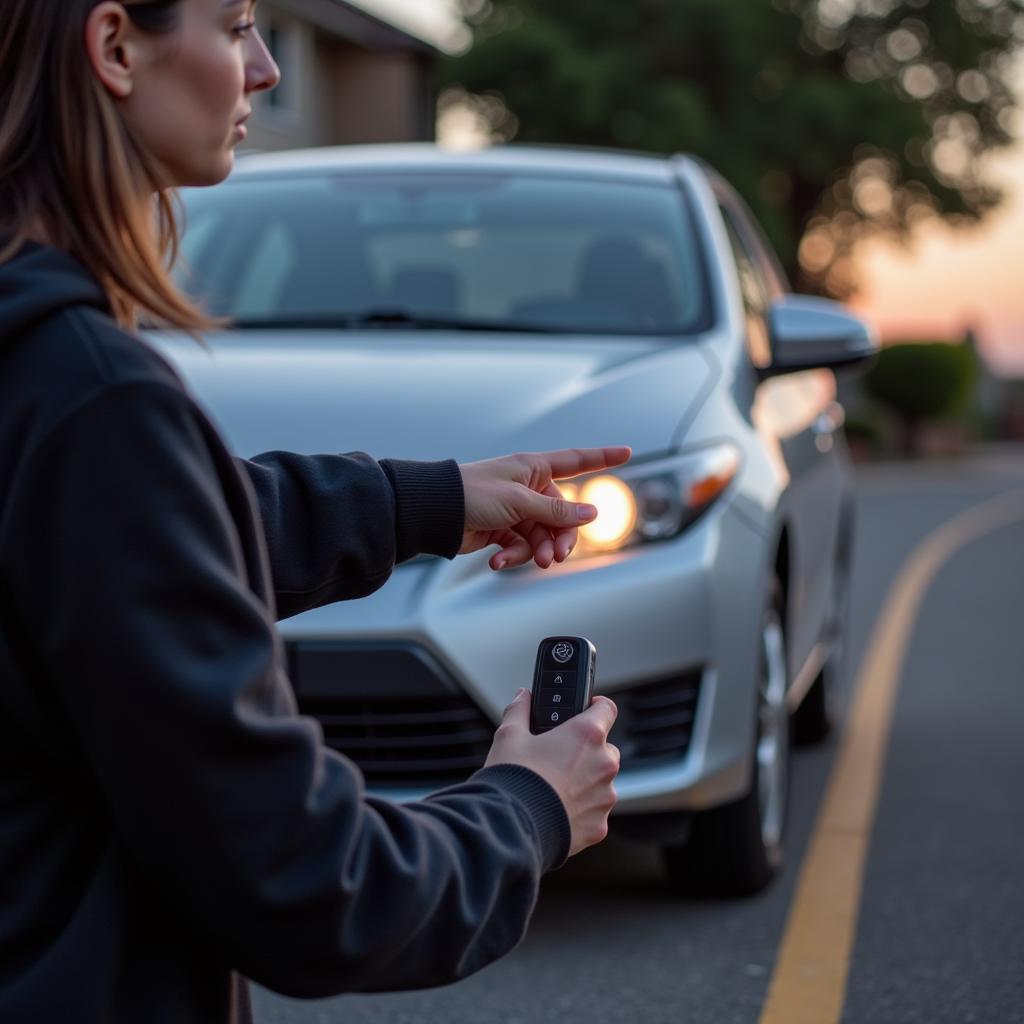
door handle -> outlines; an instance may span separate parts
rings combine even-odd
[[[845,425],[845,411],[839,403],[833,401],[814,421],[811,428],[816,448],[823,454],[831,452],[835,444],[834,434]]]
[[[814,421],[811,428],[815,436],[831,435],[844,426],[845,422],[845,411],[839,403],[833,401]]]

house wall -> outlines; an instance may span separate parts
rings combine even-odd
[[[282,73],[281,83],[274,91],[257,94],[253,98],[254,113],[249,123],[249,137],[244,148],[251,150],[271,150],[321,145],[324,132],[323,92],[317,64],[317,32],[312,25],[268,6],[262,10],[258,9],[257,20],[261,34],[274,54]]]
[[[433,124],[423,124],[420,96],[430,90],[423,61],[414,54],[406,52],[372,53],[350,44],[340,43],[324,54],[329,66],[332,85],[330,93],[333,100],[330,122],[332,141],[336,143],[359,142],[371,143],[430,140],[434,137]]]
[[[339,144],[434,140],[435,122],[431,56],[425,53],[394,48],[370,49],[317,28],[308,21],[271,4],[261,5],[257,18],[261,32],[282,68],[282,83],[276,90],[254,96],[254,112],[243,151],[273,150]]]

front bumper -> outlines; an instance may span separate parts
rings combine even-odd
[[[586,635],[598,646],[598,691],[616,699],[622,711],[611,739],[623,750],[623,767],[616,782],[618,815],[711,807],[738,797],[748,787],[753,726],[764,540],[723,504],[675,540],[602,557],[575,560],[542,573],[529,568],[497,575],[486,568],[487,553],[455,560],[423,560],[398,568],[388,584],[369,598],[314,610],[282,623],[300,709],[320,718],[328,741],[363,767],[371,789],[399,800],[417,799],[443,784],[464,778],[484,761],[494,725],[518,687],[530,685],[537,642],[550,634]]]

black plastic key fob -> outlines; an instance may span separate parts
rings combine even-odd
[[[572,636],[548,637],[541,642],[538,651],[532,691],[531,732],[537,734],[548,731],[589,707],[593,692],[596,664],[596,648],[587,638]]]

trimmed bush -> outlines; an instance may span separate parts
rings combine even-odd
[[[976,388],[978,371],[974,353],[965,345],[940,343],[895,344],[883,349],[874,364],[864,375],[864,389],[870,397],[896,414],[903,426],[904,452],[913,455],[918,449],[918,436],[921,428],[926,422],[960,420],[969,414]]]

